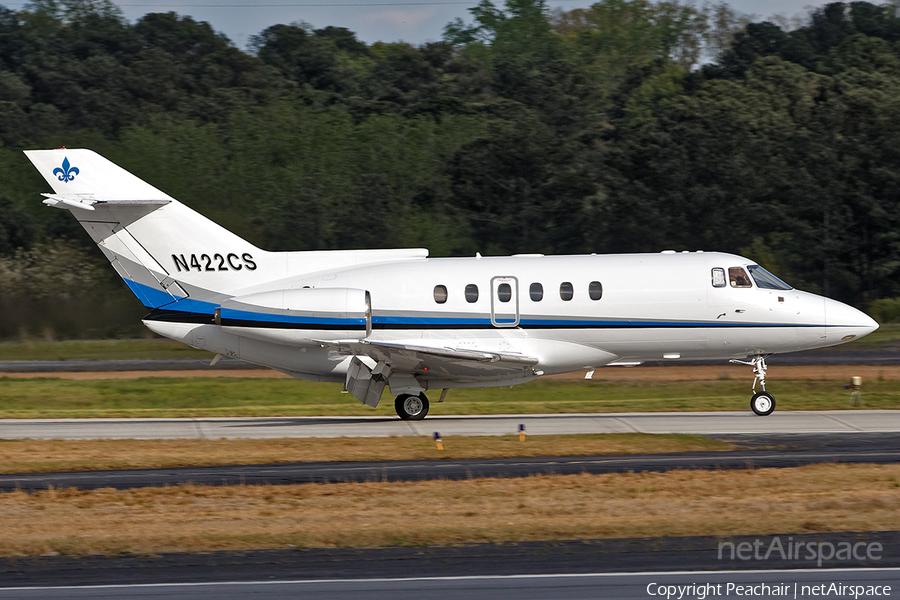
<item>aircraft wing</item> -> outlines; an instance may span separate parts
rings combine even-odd
[[[438,368],[446,363],[473,368],[498,369],[519,369],[537,364],[537,358],[518,353],[475,350],[438,346],[358,340],[318,341],[322,346],[346,355],[367,356],[377,362],[390,365],[394,371],[411,371],[421,367]]]
[[[424,381],[433,377],[472,381],[487,378],[502,376],[516,370],[522,370],[538,363],[538,359],[518,353],[480,350],[442,346],[430,346],[417,343],[385,342],[362,340],[338,340],[332,341],[316,340],[322,347],[352,357],[348,370],[345,389],[365,404],[376,407],[385,385],[390,382],[392,392],[399,394],[405,392],[417,393],[428,386]]]

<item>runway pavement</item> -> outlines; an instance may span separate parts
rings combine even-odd
[[[428,418],[422,421],[403,421],[395,417],[282,417],[170,419],[94,419],[0,420],[0,439],[232,439],[371,437],[412,436],[431,435],[437,431],[443,436],[483,436],[516,434],[523,424],[528,435],[608,433],[673,433],[707,435],[720,434],[879,432],[900,432],[900,411],[884,410],[847,410],[843,411],[778,411],[767,417],[759,417],[749,412],[638,413],[468,416],[444,416]]]
[[[310,597],[307,593],[319,592],[320,597],[347,597],[340,594],[360,593],[357,586],[377,581],[419,581],[404,593],[419,589],[420,594],[399,597],[430,598],[425,589],[440,593],[438,580],[478,581],[490,588],[490,580],[533,579],[561,574],[590,577],[602,573],[611,579],[593,587],[587,597],[646,597],[646,584],[685,582],[679,571],[695,582],[758,580],[762,569],[784,582],[811,576],[821,582],[896,579],[900,565],[900,537],[896,531],[724,536],[558,540],[442,547],[336,548],[283,549],[211,552],[199,554],[163,553],[154,555],[9,557],[0,559],[0,598],[94,597],[174,597],[178,594],[203,593],[203,585],[227,595],[229,586],[247,596],[268,597],[264,583],[291,581],[291,595],[270,597]],[[764,554],[777,541],[785,545],[789,541],[806,550],[810,544],[822,553],[790,555],[777,551]],[[748,560],[718,549],[732,545],[757,545],[767,550]],[[631,589],[632,596],[615,596],[613,581],[642,582],[643,589]],[[862,549],[856,556],[839,557],[829,549],[847,546],[872,549],[871,557]],[[555,595],[546,589],[538,598],[582,598],[570,588]],[[521,598],[513,586],[498,597]],[[612,574],[628,574],[639,579],[612,578]],[[471,597],[458,588],[451,597]],[[853,578],[846,573],[864,569],[865,573]]]
[[[0,589],[0,598],[18,599],[95,598],[159,598],[169,600],[231,600],[250,597],[271,600],[317,599],[418,600],[425,598],[480,600],[573,600],[602,598],[610,600],[661,598],[692,600],[710,597],[738,597],[811,599],[829,595],[839,598],[895,597],[900,581],[900,569],[864,569],[854,569],[787,571],[755,571],[708,573],[673,573],[669,572],[622,574],[594,573],[502,576],[418,577],[332,580],[328,581],[282,581],[260,580],[242,583],[168,584],[99,586],[81,587]]]

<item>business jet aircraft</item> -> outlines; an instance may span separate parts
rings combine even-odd
[[[303,380],[337,382],[363,403],[375,408],[386,385],[396,397],[395,408],[402,419],[422,419],[430,409],[425,390],[442,390],[441,401],[450,388],[517,385],[547,375],[614,365],[635,365],[647,361],[727,359],[754,367],[752,410],[759,415],[771,414],[776,402],[765,386],[766,358],[775,353],[832,346],[866,335],[879,327],[868,315],[839,302],[795,289],[746,258],[730,254],[665,251],[659,254],[488,257],[429,259],[426,249],[283,252],[264,252],[89,149],[26,150],[25,154],[53,188],[43,203],[71,211],[149,312],[142,320],[153,332],[217,354],[212,364],[225,355],[272,368]]]

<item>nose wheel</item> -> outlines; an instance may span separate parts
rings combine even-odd
[[[428,412],[429,408],[429,403],[427,398],[423,392],[417,395],[405,394],[397,396],[395,400],[395,409],[399,417],[403,420],[419,420],[424,419]]]
[[[772,413],[775,408],[775,399],[773,395],[766,391],[765,386],[766,374],[767,366],[765,360],[767,356],[758,355],[750,361],[731,360],[732,363],[747,365],[753,367],[753,372],[755,376],[752,388],[754,394],[752,395],[750,405],[753,412],[757,415],[762,416],[766,416]],[[756,385],[758,381],[762,391],[756,392]]]
[[[772,413],[775,408],[775,399],[771,394],[765,391],[761,391],[754,394],[751,399],[751,408],[756,415],[761,416],[766,416]]]

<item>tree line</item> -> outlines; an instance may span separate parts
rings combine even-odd
[[[101,259],[71,216],[41,206],[39,193],[47,187],[20,152],[26,147],[90,147],[267,250],[292,250],[426,246],[437,256],[533,252],[554,253],[716,250],[745,254],[797,286],[874,310],[880,319],[900,319],[900,233],[900,21],[889,7],[860,2],[828,4],[795,23],[751,22],[722,3],[699,6],[672,1],[602,0],[585,9],[550,11],[543,0],[484,1],[447,26],[442,41],[427,44],[363,43],[347,28],[276,24],[259,33],[243,51],[203,22],[171,13],[149,14],[130,24],[108,0],[37,0],[18,11],[0,8],[0,272],[16,273],[0,280],[0,337],[132,334],[141,310],[108,270],[94,269]],[[107,321],[54,315],[68,303],[119,316]],[[55,283],[32,301],[42,277]],[[62,277],[79,263],[85,279]]]

